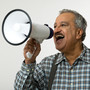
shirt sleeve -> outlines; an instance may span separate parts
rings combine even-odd
[[[32,77],[35,67],[36,63],[30,64],[28,64],[28,65],[23,62],[21,68],[22,69],[18,72],[17,72],[14,84],[14,90],[22,90],[29,89],[30,88],[31,80],[32,82]],[[30,90],[31,90],[32,89],[30,89]]]
[[[14,84],[14,90],[45,90],[43,88],[47,86],[45,86],[46,84],[45,79],[46,81],[45,76],[45,74],[43,68],[42,69],[43,64],[38,64],[34,63],[32,64],[28,64],[28,65],[23,62],[21,68],[21,69],[16,75],[15,81]]]

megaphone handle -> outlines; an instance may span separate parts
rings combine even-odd
[[[27,58],[29,58],[29,59],[33,56],[34,52],[36,49],[36,47],[34,47],[34,50],[32,54],[28,51],[26,54]],[[36,41],[37,43],[39,42],[37,41]]]
[[[30,59],[33,55],[36,49],[36,47],[34,47],[34,50],[32,54],[28,51],[26,54],[27,58],[29,58]],[[36,40],[36,43],[40,43],[40,42]]]
[[[31,58],[33,54],[32,54],[29,52],[26,53],[27,58],[31,59],[29,58]]]

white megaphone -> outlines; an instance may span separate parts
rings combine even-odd
[[[2,32],[5,39],[9,44],[14,45],[19,45],[23,43],[29,38],[31,37],[32,38],[36,39],[36,41],[40,42],[38,43],[43,43],[41,42],[45,39],[48,39],[52,37],[53,36],[53,32],[52,28],[51,28],[47,25],[41,25],[32,23],[30,16],[23,10],[19,9],[15,9],[15,10],[10,11],[6,16],[3,21],[2,28]]]
[[[53,34],[53,32],[52,28],[51,28],[47,25],[46,24],[44,25],[34,24],[33,22],[33,25],[30,17],[24,10],[19,9],[15,9],[11,11],[5,16],[5,17],[2,24],[2,33],[4,37],[4,38],[9,44],[17,46],[15,45],[19,45],[23,43],[29,38],[31,38],[29,37],[33,38],[40,43],[43,43],[41,42],[45,39],[49,39],[52,38]],[[28,51],[27,56],[30,58],[32,56]]]

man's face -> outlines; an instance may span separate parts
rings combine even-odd
[[[75,22],[74,24],[75,18],[74,14],[70,13],[62,13],[64,14],[60,14],[56,19],[54,26],[54,40],[56,48],[56,49],[62,52],[66,52],[72,48],[74,48],[74,46],[76,43],[76,36],[77,28],[75,26]]]

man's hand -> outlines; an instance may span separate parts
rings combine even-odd
[[[36,59],[36,58],[40,52],[41,49],[40,44],[41,43],[38,43],[34,38],[33,40],[32,38],[28,40],[24,48],[24,52],[25,62],[27,64],[34,63]],[[31,58],[28,58],[26,54],[28,52],[29,52],[33,55],[32,56]]]

